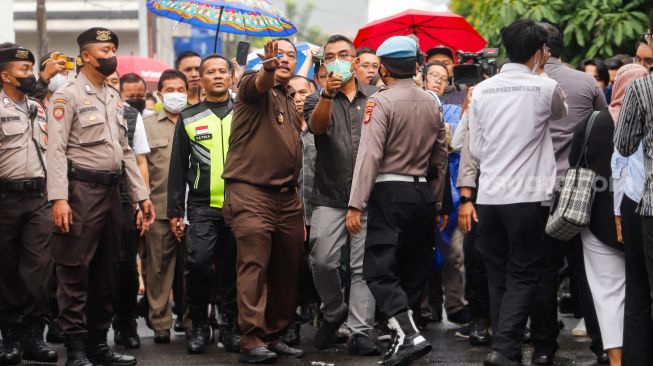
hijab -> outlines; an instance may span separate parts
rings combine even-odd
[[[637,64],[629,64],[620,68],[617,72],[612,90],[612,100],[608,109],[616,126],[627,87],[632,81],[648,76],[650,72],[644,67]]]

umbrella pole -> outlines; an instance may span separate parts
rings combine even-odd
[[[224,7],[222,6],[220,7],[219,18],[216,33],[214,43],[214,53],[217,53],[217,45],[220,28],[221,24],[221,20],[223,12]]]

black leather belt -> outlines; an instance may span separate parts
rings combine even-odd
[[[108,171],[96,171],[84,169],[70,164],[68,170],[68,178],[72,180],[76,180],[110,186],[119,184],[121,179],[122,175],[121,171],[110,172]]]
[[[295,186],[294,185],[278,186],[274,186],[262,185],[244,181],[235,179],[229,179],[228,178],[227,183],[231,182],[232,183],[240,183],[249,185],[265,190],[273,192],[284,193],[290,192],[294,190]]]
[[[0,191],[5,192],[25,192],[44,191],[46,187],[45,179],[41,178],[34,178],[36,179],[20,180],[0,180]]]

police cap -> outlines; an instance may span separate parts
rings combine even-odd
[[[0,48],[0,63],[3,63],[19,61],[28,61],[34,64],[35,58],[31,51],[25,48],[17,46],[19,47]]]
[[[409,58],[417,56],[417,44],[415,40],[406,36],[395,36],[389,38],[382,43],[377,50],[376,55],[381,58],[396,59]]]
[[[77,38],[77,42],[80,48],[87,44],[96,43],[102,43],[109,42],[114,44],[118,49],[119,41],[118,36],[114,32],[109,29],[100,27],[95,27],[86,30],[80,34]]]

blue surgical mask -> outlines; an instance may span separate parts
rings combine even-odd
[[[345,83],[351,79],[352,75],[351,69],[352,61],[345,61],[337,59],[330,63],[325,65],[328,73],[333,72],[336,74],[340,74],[342,78],[342,83]]]

